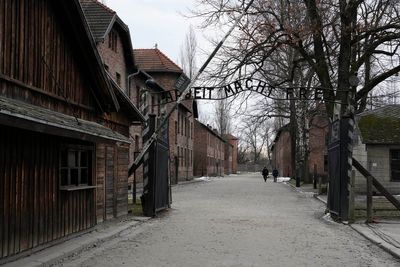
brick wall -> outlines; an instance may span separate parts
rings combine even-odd
[[[218,137],[216,133],[211,129],[196,120],[194,122],[194,130],[195,134],[194,137],[196,141],[194,143],[194,174],[197,176],[214,176],[219,175],[223,176],[225,167],[225,141]]]
[[[309,136],[309,171],[310,175],[313,175],[315,169],[317,177],[327,177],[328,173],[326,162],[327,152],[327,140],[329,129],[329,121],[325,116],[319,115],[314,117],[310,123]]]
[[[283,130],[280,135],[278,139],[275,143],[273,153],[273,168],[276,168],[279,172],[279,176],[290,177],[292,176],[291,163],[291,145],[290,147],[291,142],[290,135],[289,131],[285,130]]]
[[[196,119],[194,122],[194,134],[196,142],[194,144],[194,175],[197,176],[207,176],[208,172],[207,165],[207,135],[208,133],[201,125]]]
[[[104,65],[109,73],[112,77],[117,83],[117,72],[120,76],[119,80],[120,82],[120,86],[128,95],[127,83],[127,79],[128,71],[124,55],[123,42],[122,44],[120,33],[114,25],[112,30],[117,36],[117,40],[116,51],[115,51],[109,47],[109,43],[110,33],[102,43],[97,43],[97,48],[101,56]]]
[[[226,142],[225,145],[225,174],[227,174],[228,175],[232,173],[232,152],[233,146],[228,142]]]
[[[226,135],[225,138],[232,148],[231,151],[231,172],[235,174],[237,173],[238,169],[237,152],[238,154],[238,139],[231,135]]]
[[[184,101],[184,103],[176,110],[172,113],[169,119],[168,133],[169,135],[170,165],[171,179],[172,183],[176,183],[179,181],[189,180],[193,179],[193,124],[192,101]],[[158,83],[166,90],[172,90],[175,83],[181,74],[180,73],[162,72],[148,72],[152,77]],[[174,105],[174,103],[171,103],[166,105],[168,110]]]

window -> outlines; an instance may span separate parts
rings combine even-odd
[[[116,81],[119,86],[121,86],[121,76],[117,71],[116,73]]]
[[[178,125],[177,130],[178,128],[177,132],[179,135],[180,131],[180,113],[178,113]]]
[[[187,150],[187,149],[186,147],[184,150],[185,164],[186,168],[188,165]]]
[[[154,96],[151,96],[151,113],[154,114],[155,100]]]
[[[80,146],[67,146],[61,149],[60,166],[60,187],[66,187],[88,185],[91,183],[92,168],[92,148],[88,147]]]
[[[118,52],[117,49],[117,32],[115,30],[111,30],[113,31],[110,31],[109,38],[109,48],[112,48],[110,49],[116,52]]]
[[[178,112],[178,131],[181,135],[183,133],[182,128],[182,123],[181,118],[182,116],[180,112]]]
[[[177,140],[178,140],[177,136],[178,130],[178,123],[179,122],[175,121],[175,144],[177,144]]]
[[[161,99],[159,95],[157,98],[157,115],[160,116],[161,112]]]
[[[400,181],[400,150],[390,150],[390,161],[391,177],[391,181]]]
[[[139,136],[137,135],[135,135],[135,152],[138,152],[139,150]]]
[[[177,149],[178,155],[178,163],[179,167],[181,164],[181,160],[180,155],[181,157],[180,152],[180,148],[178,145]]]
[[[328,155],[324,155],[324,171],[327,172],[328,170]]]
[[[187,136],[187,119],[188,118],[184,117],[184,122],[185,136]]]
[[[182,147],[180,148],[181,152],[180,155],[181,153],[181,165],[183,168],[184,164],[184,161],[183,156],[184,158],[183,153],[183,148]]]
[[[138,86],[136,86],[136,106],[139,107],[140,107],[140,87]]]

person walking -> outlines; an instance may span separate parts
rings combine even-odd
[[[262,173],[265,183],[267,179],[268,178],[269,172],[266,166],[265,165],[262,171]]]
[[[274,169],[272,173],[272,174],[274,178],[274,182],[277,182],[277,178],[279,174],[278,170],[276,169]]]

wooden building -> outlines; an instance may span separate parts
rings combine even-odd
[[[142,120],[140,115],[107,76],[86,22],[78,0],[36,0],[2,0],[0,7],[0,93],[0,263],[12,259],[14,255],[22,252],[26,253],[92,227],[101,221],[127,213],[127,179],[129,143],[129,127],[132,122]]]

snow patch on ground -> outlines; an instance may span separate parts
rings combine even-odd
[[[325,214],[322,218],[323,220],[329,223],[336,224],[336,223],[332,218],[329,212]]]
[[[221,176],[215,176],[211,177],[207,176],[201,176],[203,177],[194,178],[194,180],[201,181],[209,182],[216,179],[221,179],[225,177]]]
[[[207,176],[202,176],[204,177],[194,178],[194,180],[200,181],[204,181],[208,182],[211,181],[211,178]]]
[[[287,182],[292,178],[289,177],[277,177],[277,182]]]

